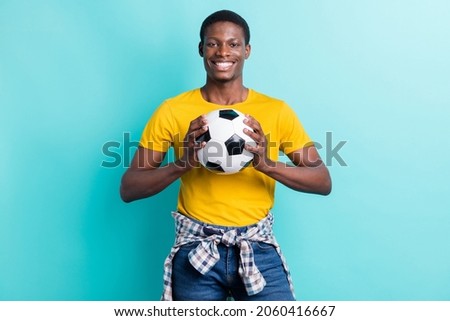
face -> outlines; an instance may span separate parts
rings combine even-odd
[[[235,80],[242,80],[242,73],[244,65],[244,61],[248,58],[251,50],[250,45],[245,45],[245,36],[241,27],[231,22],[217,22],[208,27],[205,31],[205,35],[203,41],[199,46],[200,54],[203,57],[205,69],[207,73],[208,79],[221,82],[227,82]]]

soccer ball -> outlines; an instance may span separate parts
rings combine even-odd
[[[233,174],[242,170],[248,166],[253,159],[253,154],[244,149],[245,143],[256,147],[256,142],[243,132],[244,128],[251,129],[250,127],[244,124],[245,115],[238,111],[233,109],[220,109],[213,111],[206,115],[208,123],[208,131],[196,139],[197,143],[206,142],[206,144],[203,148],[199,149],[197,154],[199,161],[206,169],[219,174]]]

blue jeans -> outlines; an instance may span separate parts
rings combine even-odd
[[[236,300],[273,301],[290,301],[295,300],[291,291],[287,277],[281,260],[274,246],[260,242],[252,242],[255,263],[265,279],[267,284],[263,290],[255,295],[249,296],[246,291],[243,283],[238,273],[239,257],[239,249],[236,247],[227,247],[223,244],[218,244],[218,248],[220,255],[220,259],[206,275],[199,273],[190,263],[188,257],[188,253],[198,245],[198,242],[192,242],[181,247],[173,259],[172,282],[173,296],[173,300],[214,301],[226,300],[229,296]]]

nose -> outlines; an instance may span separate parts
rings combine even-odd
[[[229,46],[228,48],[227,44],[220,44],[217,49],[216,54],[218,56],[224,57],[229,55]]]

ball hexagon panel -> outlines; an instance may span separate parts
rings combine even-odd
[[[226,159],[227,155],[226,148],[224,144],[213,139],[209,140],[205,146],[198,151],[198,156],[200,163],[204,166],[208,168],[205,164],[210,163],[219,164],[226,163]]]
[[[233,135],[234,131],[234,127],[232,122],[230,120],[223,118],[218,118],[211,122],[208,122],[208,126],[210,134],[211,137],[215,140],[224,142],[229,139],[231,135]]]

